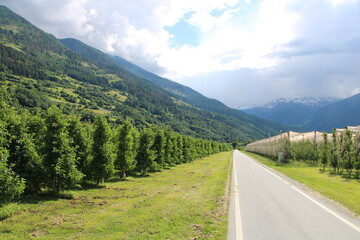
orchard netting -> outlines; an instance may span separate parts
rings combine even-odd
[[[326,135],[327,140],[330,144],[334,145],[335,143],[335,148],[338,148],[341,154],[347,146],[351,146],[352,150],[354,153],[355,157],[359,157],[360,143],[360,125],[356,126],[348,126],[342,129],[334,129],[332,133],[324,133],[317,131],[302,133],[290,131],[268,138],[264,139],[248,144],[245,149],[246,151],[258,153],[276,158],[280,158],[280,155],[284,154],[284,158],[291,155],[291,146],[297,143],[311,143],[315,150],[319,148],[323,143]],[[336,138],[334,142],[334,137]]]

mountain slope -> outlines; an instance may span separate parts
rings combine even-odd
[[[107,65],[107,67],[113,68],[117,68],[122,72],[153,83],[165,90],[173,97],[185,103],[200,109],[203,109],[218,114],[225,115],[240,121],[248,127],[252,128],[256,126],[256,128],[269,133],[274,134],[280,131],[288,128],[288,127],[274,122],[268,121],[254,117],[251,117],[238,110],[229,108],[222,103],[214,99],[211,99],[204,96],[190,88],[159,76],[149,72],[133,64],[118,56],[109,56],[117,63],[115,67],[103,52],[88,46],[81,42],[75,39],[62,39],[61,42],[68,47],[78,53],[88,57],[99,64]],[[241,127],[240,127],[244,131],[248,131]]]
[[[315,130],[322,131],[331,132],[333,128],[343,128],[346,126],[356,126],[360,124],[360,93],[345,99],[341,101],[328,105],[322,108],[318,111],[305,123],[301,127],[308,130]]]
[[[258,117],[278,122],[284,124],[292,126],[297,126],[302,125],[306,121],[317,111],[323,107],[327,105],[337,101],[336,99],[326,98],[319,98],[303,97],[305,98],[288,99],[280,98],[282,99],[277,99],[259,107],[248,109],[242,110],[246,113],[250,115],[254,115]]]
[[[149,72],[131,63],[120,57],[116,56],[112,56],[115,62],[116,62],[124,68],[131,72],[152,82],[164,89],[172,93],[179,99],[187,103],[200,108],[235,118],[243,122],[250,123],[255,125],[259,128],[265,131],[269,131],[275,133],[279,132],[281,130],[287,129],[290,127],[271,121],[269,121],[248,115],[239,110],[228,107],[219,101],[214,99],[208,98],[188,87],[167,79],[161,77],[155,74]]]
[[[121,122],[127,117],[132,118],[138,127],[148,124],[156,124],[164,127],[168,126],[178,132],[199,137],[223,141],[258,139],[277,133],[282,126],[250,117],[239,111],[230,109],[217,101],[206,98],[200,94],[186,87],[167,80],[163,83],[171,84],[170,90],[153,83],[158,77],[141,76],[138,71],[131,71],[127,68],[115,62],[107,55],[74,39],[62,40],[62,43],[54,37],[37,28],[5,7],[0,6],[0,84],[9,90],[17,100],[17,104],[29,107],[40,106],[46,108],[47,102],[64,105],[72,111],[79,111],[87,118],[91,117],[89,111],[107,115],[112,122]],[[180,89],[179,93],[174,92],[173,85]],[[197,98],[201,103],[195,104]],[[202,108],[206,102],[209,106]],[[187,93],[187,97],[181,96]]]

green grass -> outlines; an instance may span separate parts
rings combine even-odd
[[[153,174],[147,177],[130,177],[125,181],[106,183],[103,188],[94,188],[85,190],[67,191],[65,197],[72,193],[73,199],[65,199],[46,197],[30,198],[22,200],[24,203],[13,203],[0,207],[0,217],[3,212],[3,219],[0,223],[0,239],[139,239],[226,239],[227,229],[227,200],[226,195],[231,159],[231,152],[217,154]]]
[[[124,102],[126,101],[127,97],[127,96],[121,94],[117,91],[111,90],[113,91],[110,91],[106,92],[106,95],[111,96],[115,96],[119,101]]]
[[[322,171],[320,166],[316,166],[300,162],[279,163],[268,158],[253,153],[245,152],[248,155],[262,163],[273,168],[286,175],[296,180],[305,184],[314,190],[329,198],[339,202],[357,215],[360,215],[360,180],[346,178],[340,175],[335,175],[328,169],[324,172]]]

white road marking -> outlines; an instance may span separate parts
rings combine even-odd
[[[305,197],[323,209],[340,220],[344,223],[346,224],[355,230],[360,233],[360,228],[355,225],[341,216],[323,205],[307,195],[295,187],[293,186],[291,186],[294,190],[298,192]]]
[[[234,187],[235,206],[235,221],[236,235],[236,240],[243,240],[243,236],[242,227],[240,210],[239,191],[239,187],[238,185],[236,171],[235,158],[233,158],[233,169]]]

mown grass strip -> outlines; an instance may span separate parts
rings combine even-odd
[[[1,207],[0,211],[9,211],[9,208],[15,210],[14,214],[0,222],[0,239],[89,239],[219,239],[226,239],[227,229],[227,202],[225,196],[226,184],[231,163],[231,152],[217,154],[153,174],[147,177],[140,178],[130,177],[125,181],[119,182],[109,182],[102,188],[84,190],[68,191],[73,195],[73,199],[29,199],[28,203],[9,204]]]
[[[284,164],[272,160],[266,157],[255,154],[254,153],[244,152],[246,154],[252,157],[262,163],[277,170],[278,171],[300,182],[305,184],[312,189],[327,197],[340,203],[346,207],[357,215],[360,215],[360,180],[348,179],[341,176],[332,174],[329,170],[323,172],[319,166],[314,166],[306,163],[298,162],[292,162]]]

